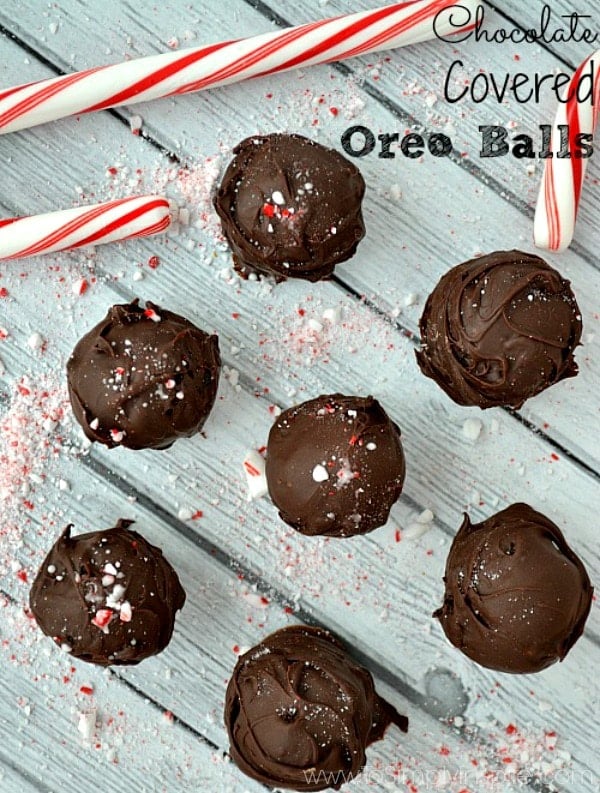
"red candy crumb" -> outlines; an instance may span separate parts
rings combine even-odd
[[[112,617],[113,612],[109,609],[100,609],[96,614],[92,620],[92,624],[93,624],[102,629],[109,623]]]

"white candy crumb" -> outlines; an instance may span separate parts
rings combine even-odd
[[[340,318],[340,312],[339,308],[328,308],[323,311],[322,316],[323,320],[330,323],[331,325],[335,325],[339,322]]]
[[[224,373],[225,377],[231,386],[234,388],[238,386],[239,380],[239,371],[233,368],[224,367]]]
[[[29,337],[27,341],[28,346],[33,350],[38,350],[44,345],[44,340],[40,333],[34,331]]]
[[[403,530],[402,535],[404,539],[417,539],[424,535],[432,528],[434,515],[432,511],[426,508],[416,519],[416,520]]]
[[[329,479],[329,475],[327,471],[324,466],[319,464],[314,467],[312,473],[312,477],[315,482],[323,482]]]
[[[133,133],[139,133],[143,124],[143,120],[141,116],[137,115],[132,115],[129,120],[130,128]]]
[[[466,419],[463,424],[462,430],[464,437],[471,441],[475,442],[479,437],[483,428],[483,424],[481,420],[473,418]]]
[[[390,188],[390,195],[395,201],[399,201],[402,199],[403,195],[399,185],[394,183]]]
[[[247,591],[242,593],[244,599],[252,608],[266,609],[269,604],[268,599],[262,596],[257,593]]]
[[[418,300],[419,299],[417,294],[415,293],[408,293],[404,299],[404,306],[406,307],[410,307],[417,304]]]
[[[78,716],[78,721],[77,728],[84,742],[87,743],[91,742],[93,739],[96,727],[96,718],[97,712],[95,708],[91,708],[80,712]]]
[[[181,507],[178,511],[178,519],[182,521],[188,521],[192,519],[193,511],[188,507]]]

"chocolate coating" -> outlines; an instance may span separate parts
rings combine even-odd
[[[421,372],[434,379],[457,404],[487,408],[497,406],[521,407],[524,401],[564,378],[575,376],[578,370],[572,354],[582,334],[581,315],[568,281],[538,256],[515,251],[496,252],[458,265],[444,275],[428,298],[420,323],[422,350],[416,353]]]
[[[149,302],[143,310],[135,299],[131,304],[115,305],[109,309],[107,316],[77,343],[67,365],[68,388],[73,411],[88,438],[111,447],[122,446],[132,449],[166,449],[179,437],[190,437],[201,430],[215,402],[220,370],[220,360],[217,336],[205,333],[185,318]]]
[[[273,275],[280,281],[290,277],[316,281],[330,276],[336,264],[351,258],[365,233],[361,207],[365,184],[360,171],[339,153],[299,135],[277,133],[247,138],[234,149],[234,158],[227,168],[214,200],[215,208],[221,219],[224,234],[232,249],[235,268],[243,275],[250,273]]]
[[[401,493],[405,475],[405,460],[398,428],[375,398],[335,394],[320,396],[284,411],[276,420],[270,431],[267,448],[266,475],[269,493],[283,520],[302,534],[345,537],[368,532],[386,523],[391,508]]]
[[[524,503],[516,503],[478,524],[471,524],[466,514],[450,550],[445,573],[446,592],[443,607],[435,612],[449,640],[472,660],[491,669],[512,673],[530,673],[537,672],[564,658],[582,633],[591,606],[593,589],[583,564],[568,545],[560,529],[549,519]]]
[[[294,626],[275,632],[239,658],[227,688],[225,708],[225,722],[229,733],[231,758],[245,774],[268,785],[302,791],[316,791],[331,787],[336,789],[360,773],[366,762],[365,750],[368,745],[382,738],[387,727],[393,722],[406,733],[409,721],[377,696],[370,673],[351,659],[341,644],[325,631],[311,627]],[[339,775],[336,781],[329,781],[331,775]]]
[[[114,528],[71,537],[71,526],[67,527],[49,552],[38,573],[30,591],[30,606],[40,628],[63,649],[78,659],[100,665],[132,665],[162,651],[171,640],[176,613],[183,607],[186,597],[177,575],[160,550],[128,527],[134,522],[121,519]]]

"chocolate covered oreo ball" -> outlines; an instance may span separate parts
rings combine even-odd
[[[457,404],[487,408],[497,406],[521,407],[524,401],[564,378],[575,376],[578,370],[572,354],[582,334],[581,315],[569,283],[540,257],[515,250],[490,254],[458,265],[443,276],[428,299],[420,323],[422,349],[416,353],[421,372],[434,379]]]
[[[135,299],[131,304],[117,305],[110,308],[106,317],[78,342],[67,364],[68,389],[74,413],[88,438],[111,447],[124,446],[130,449],[166,449],[179,437],[190,437],[201,430],[213,406],[217,391],[220,368],[220,357],[217,337],[206,333],[181,316],[149,302],[143,309]]]
[[[270,431],[267,448],[266,475],[269,493],[283,520],[302,534],[344,537],[368,532],[386,523],[391,508],[401,493],[405,475],[405,462],[399,429],[375,398],[335,394],[321,396],[286,410],[276,420]]]
[[[30,592],[30,607],[41,630],[53,639],[64,651],[81,660],[104,666],[137,664],[144,659],[160,652],[168,645],[173,632],[176,613],[183,607],[186,597],[177,575],[160,550],[130,528],[132,521],[120,519],[114,528],[71,537],[71,526],[67,527],[49,552],[37,575]]]
[[[275,632],[239,658],[227,688],[225,708],[225,721],[229,735],[231,758],[245,774],[269,786],[304,791],[316,791],[331,787],[336,789],[359,774],[366,761],[365,751],[368,745],[382,738],[387,727],[393,723],[406,732],[409,721],[377,696],[370,673],[352,660],[341,644],[322,629],[294,626]]]
[[[234,149],[234,158],[226,170],[214,201],[216,210],[221,219],[223,232],[232,249],[235,268],[244,276],[253,273],[275,276],[277,280],[299,278],[315,281],[329,277],[333,272],[335,265],[352,257],[365,232],[361,210],[365,184],[360,171],[339,153],[299,135],[278,133],[247,138]]]
[[[516,503],[479,524],[472,524],[466,516],[449,552],[445,574],[446,592],[442,608],[435,612],[449,640],[470,658],[483,666],[502,672],[517,673],[537,672],[564,658],[582,633],[591,606],[593,590],[583,564],[568,545],[560,529],[549,519],[524,503]]]

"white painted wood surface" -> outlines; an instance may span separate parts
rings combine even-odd
[[[348,790],[515,790],[519,789],[600,790],[600,762],[597,757],[598,695],[594,680],[600,656],[600,619],[594,606],[585,634],[565,663],[534,677],[500,676],[474,666],[448,645],[430,613],[441,601],[444,557],[465,508],[477,520],[516,500],[526,500],[560,523],[595,581],[600,581],[596,518],[600,508],[598,430],[600,343],[597,332],[600,278],[595,255],[600,206],[597,163],[592,159],[574,247],[566,254],[547,258],[573,281],[583,314],[585,345],[578,351],[580,374],[530,401],[518,416],[497,409],[482,414],[453,405],[415,366],[412,339],[425,298],[445,269],[479,252],[515,247],[531,249],[531,213],[541,172],[511,157],[480,159],[477,126],[517,122],[516,132],[530,132],[553,119],[554,101],[546,93],[540,105],[443,103],[443,79],[453,59],[462,58],[466,73],[571,70],[589,53],[584,45],[451,45],[435,42],[337,67],[325,66],[190,96],[64,121],[0,138],[0,214],[26,214],[161,186],[189,207],[193,226],[167,237],[1,265],[0,324],[9,334],[1,343],[3,412],[0,455],[10,457],[13,435],[3,429],[25,415],[28,428],[61,448],[34,468],[26,504],[11,494],[0,535],[2,695],[0,701],[2,791],[58,791],[75,785],[86,791],[252,791],[260,789],[222,758],[228,747],[221,716],[224,688],[235,661],[234,647],[247,647],[288,621],[313,621],[335,630],[373,672],[381,692],[411,719],[407,737],[392,732],[369,750],[369,773]],[[237,141],[254,132],[298,131],[340,149],[340,133],[354,123],[378,133],[410,130],[451,131],[457,155],[450,160],[366,157],[358,162],[368,183],[365,211],[368,233],[355,258],[338,269],[334,283],[243,284],[235,276],[206,195]],[[166,453],[93,450],[85,455],[69,414],[53,429],[36,423],[30,400],[17,391],[23,375],[31,389],[51,390],[53,403],[65,398],[62,371],[73,344],[112,304],[137,296],[158,301],[218,334],[228,373],[204,437],[178,443]],[[338,543],[302,538],[281,523],[268,499],[248,504],[240,465],[247,448],[264,445],[274,409],[333,390],[375,393],[402,428],[408,467],[406,489],[387,526],[366,537]],[[150,540],[160,545],[181,576],[189,597],[168,650],[138,667],[109,674],[65,659],[23,615],[29,580],[60,527],[71,521],[80,531],[111,525],[120,516],[134,517]],[[184,47],[271,30],[270,10],[292,23],[378,5],[370,0],[289,0],[285,3],[161,3],[4,0],[0,9],[0,85],[8,86],[64,71],[164,51],[174,36]],[[420,540],[396,542],[396,529],[408,526],[425,507],[436,513],[433,530]],[[542,3],[504,2],[501,12],[527,28],[539,21]],[[96,706],[99,720],[94,741],[84,742],[77,728],[80,711]],[[307,325],[329,307],[340,310],[341,322],[315,335]],[[472,417],[482,420],[483,432],[475,443],[464,437],[463,422]],[[600,15],[589,0],[577,5],[600,31]],[[145,139],[129,133],[130,115],[141,115]],[[488,4],[489,26],[511,24]],[[71,287],[84,276],[91,286],[81,298]],[[575,10],[565,2],[550,3],[555,16]],[[47,341],[42,351],[27,342],[36,331]],[[161,259],[156,271],[146,265],[151,254]],[[185,513],[203,510],[200,520],[185,520]],[[438,720],[442,712],[459,717],[456,723]],[[270,604],[257,608],[256,591]],[[436,702],[436,684],[447,703]]]

